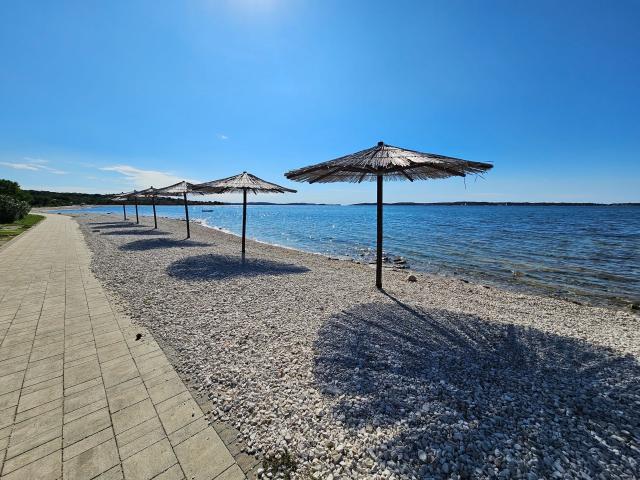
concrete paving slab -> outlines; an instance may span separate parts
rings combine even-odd
[[[47,215],[45,220],[16,239],[0,252],[0,480],[40,479],[97,480],[149,479],[170,480],[178,479],[234,480],[245,477],[216,431],[208,425],[201,410],[150,333],[113,308],[105,291],[90,270],[91,255],[75,221],[63,215]],[[143,333],[143,341],[136,341],[134,333]]]

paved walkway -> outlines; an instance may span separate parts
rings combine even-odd
[[[201,410],[150,334],[113,310],[101,285],[89,269],[90,253],[75,221],[62,215],[50,215],[43,222],[0,249],[0,468],[1,480],[28,479],[171,479],[234,480],[245,476],[214,429],[208,425]],[[136,333],[144,334],[136,341]]]

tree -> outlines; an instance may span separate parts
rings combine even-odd
[[[0,179],[0,195],[8,196],[20,201],[30,203],[32,202],[32,198],[31,194],[20,189],[19,183],[13,181],[4,179]]]

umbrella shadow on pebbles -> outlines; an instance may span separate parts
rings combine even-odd
[[[91,222],[85,222],[89,225],[95,225],[102,226],[106,225],[121,226],[125,227],[126,226],[142,226],[137,224],[134,221],[130,220],[122,220],[118,221],[110,220],[109,221],[105,221],[103,222],[99,221]]]
[[[580,471],[596,477],[600,473],[630,478],[640,473],[637,461],[640,444],[640,366],[634,358],[579,340],[520,326],[488,322],[478,317],[442,310],[425,310],[408,306],[396,300],[396,304],[380,303],[362,304],[328,319],[321,328],[314,347],[315,354],[314,375],[319,390],[331,400],[334,415],[349,429],[369,432],[377,442],[374,452],[376,459],[398,474],[402,468],[409,468],[419,477],[448,477],[455,473],[463,478],[500,476],[513,479],[519,470],[526,478],[571,478]],[[376,437],[375,428],[392,428],[394,433]]]
[[[124,228],[128,228],[132,227],[139,228],[143,227],[143,225],[132,223],[106,223],[94,222],[89,224],[93,226],[90,228],[109,229]]]
[[[142,235],[157,236],[168,235],[168,233],[166,232],[150,229],[148,230],[115,230],[101,233],[104,235],[111,235],[115,236],[122,235]]]
[[[260,259],[247,259],[243,262],[240,256],[208,255],[186,257],[173,263],[167,269],[167,273],[173,277],[190,280],[200,280],[219,279],[237,277],[250,277],[259,276],[300,274],[310,270],[305,267],[275,261]]]
[[[166,238],[155,238],[151,239],[136,240],[120,246],[118,249],[128,251],[141,251],[154,249],[175,248],[205,247],[214,245],[209,243],[187,240],[178,240]]]

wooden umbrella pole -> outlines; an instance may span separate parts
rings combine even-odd
[[[185,214],[187,230],[187,238],[190,238],[190,233],[189,216],[187,200],[187,193],[183,191],[184,204],[185,210]]]
[[[377,179],[377,245],[376,268],[376,286],[378,289],[382,289],[382,269],[383,235],[383,176],[378,174]]]
[[[154,219],[154,229],[157,229],[157,222],[156,211],[155,196],[152,196],[152,203]]]
[[[243,189],[243,213],[242,236],[242,257],[244,261],[245,253],[245,249],[246,227],[246,221],[247,199],[247,188]]]
[[[134,197],[135,203],[136,220],[136,224],[139,224],[138,205],[138,202],[137,197]]]
[[[127,204],[123,203],[123,217],[125,222],[127,220],[126,213],[126,205]]]

